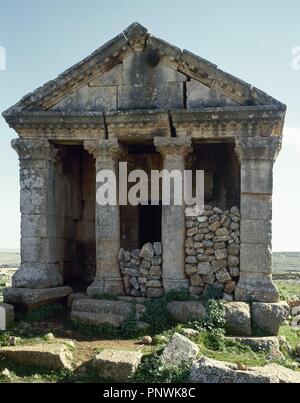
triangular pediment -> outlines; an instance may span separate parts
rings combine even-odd
[[[119,35],[100,48],[87,58],[71,68],[52,81],[23,98],[19,103],[4,113],[5,117],[21,112],[37,111],[74,112],[104,112],[151,109],[167,110],[206,108],[234,106],[277,105],[282,108],[282,104],[263,92],[240,80],[222,71],[215,65],[187,51],[183,51],[163,41],[148,34],[147,30],[138,23],[134,23]]]

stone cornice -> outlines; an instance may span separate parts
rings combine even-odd
[[[233,138],[240,136],[253,136],[257,135],[264,136],[281,136],[285,114],[285,109],[274,106],[257,106],[241,107],[208,108],[204,109],[184,110],[176,111],[171,112],[172,123],[178,137],[191,136],[196,139],[209,139],[213,138],[216,140],[220,139]]]
[[[79,139],[83,140],[89,138],[100,138],[105,139],[106,135],[105,121],[104,118],[103,113],[91,113],[87,112],[83,113],[73,113],[67,114],[63,112],[22,112],[9,117],[7,120],[10,126],[15,129],[18,134],[22,137],[43,137],[55,140],[66,140]]]
[[[282,145],[282,138],[278,137],[264,138],[256,136],[257,137],[249,137],[240,138],[236,139],[236,153],[240,161],[241,162],[247,160],[265,160],[274,161],[279,153],[281,149]]]
[[[25,112],[14,115],[8,119],[10,126],[14,128],[22,138],[39,138],[43,137],[52,140],[82,141],[90,139],[118,139],[126,143],[152,142],[155,137],[170,137],[173,132],[178,137],[190,136],[194,139],[200,139],[212,141],[231,140],[237,137],[250,137],[254,136],[271,137],[281,136],[285,112],[275,106],[236,107],[212,108],[170,111],[170,113],[157,110],[143,110],[107,113],[87,112],[78,113],[50,112]]]

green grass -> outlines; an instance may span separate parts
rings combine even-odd
[[[275,282],[275,283],[279,290],[282,299],[288,300],[294,298],[299,298],[300,296],[300,282],[295,281],[291,280],[283,281],[284,280],[279,280]]]
[[[288,342],[294,350],[300,343],[300,330],[297,330],[297,331],[288,326],[283,326],[280,330],[279,336],[285,336]]]

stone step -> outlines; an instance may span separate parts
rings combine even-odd
[[[129,302],[121,301],[96,300],[94,299],[83,299],[81,300],[75,300],[72,305],[71,320],[75,322],[78,321],[90,325],[96,325],[105,324],[112,325],[118,327],[127,320],[130,314],[135,313],[135,304]]]

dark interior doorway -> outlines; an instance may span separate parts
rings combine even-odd
[[[162,238],[162,206],[153,206],[139,206],[139,222],[140,244],[140,248],[147,243],[161,242]]]

